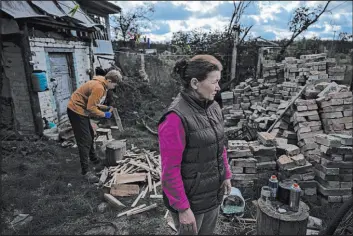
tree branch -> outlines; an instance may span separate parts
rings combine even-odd
[[[243,36],[239,42],[238,45],[241,45],[243,42],[245,38],[249,32],[250,30],[253,26],[252,24],[250,27],[246,27],[245,31]]]

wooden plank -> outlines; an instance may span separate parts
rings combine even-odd
[[[122,197],[127,196],[138,195],[139,193],[139,186],[136,184],[114,184],[111,186],[110,193],[113,196],[118,196]]]
[[[131,216],[132,215],[137,214],[153,209],[157,207],[157,204],[155,203],[151,205],[140,209],[132,212],[127,213],[127,216]]]
[[[146,173],[136,173],[132,174],[116,174],[116,184],[130,183],[137,182],[144,182],[146,179]]]
[[[165,220],[166,219],[169,213],[169,212],[168,208],[164,216]]]
[[[148,183],[149,191],[151,192],[153,187],[152,184],[152,179],[151,174],[149,171],[147,175],[148,179]]]
[[[119,128],[120,131],[123,131],[124,130],[122,125],[120,117],[116,108],[113,108],[113,112],[114,118],[116,122],[116,124]]]
[[[177,231],[177,230],[173,222],[169,221],[168,224],[176,233]]]
[[[127,207],[125,205],[118,200],[113,196],[110,194],[105,193],[104,196],[104,197],[109,203],[115,207],[119,208],[123,207]]]
[[[146,195],[149,189],[147,186],[146,187],[143,194],[141,198],[145,198]]]
[[[153,181],[154,193],[156,196],[157,194],[157,193],[155,181]]]
[[[138,163],[134,161],[130,161],[130,164],[132,164],[142,168],[148,171],[155,172],[157,174],[159,174],[158,171],[155,170],[150,168],[146,165]]]
[[[117,217],[118,217],[128,214],[126,213],[132,212],[145,207],[146,205],[147,204],[143,204],[139,206],[124,212],[118,214]]]

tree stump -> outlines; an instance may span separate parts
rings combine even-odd
[[[277,201],[273,201],[268,204],[264,201],[262,199],[258,199],[257,204],[257,235],[306,235],[307,224],[309,215],[309,208],[304,202],[300,201],[299,209],[298,212],[294,212],[289,209],[288,205],[284,205]],[[288,210],[284,213],[278,213],[278,207]]]
[[[112,140],[114,141],[109,142],[106,147],[106,164],[109,166],[115,166],[117,165],[116,161],[122,160],[126,152],[126,143],[121,141],[116,140]]]

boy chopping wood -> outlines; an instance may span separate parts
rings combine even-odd
[[[108,119],[111,118],[113,107],[102,105],[106,98],[108,90],[114,89],[118,83],[122,81],[122,74],[117,70],[111,70],[104,76],[94,76],[93,80],[88,81],[79,87],[72,95],[68,103],[67,112],[74,134],[79,152],[82,174],[88,181],[94,183],[99,181],[99,178],[88,169],[88,159],[94,164],[96,165],[100,163],[99,159],[95,156],[94,141],[94,133],[90,121],[90,117],[104,118]]]

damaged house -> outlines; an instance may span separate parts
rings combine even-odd
[[[0,112],[0,128],[14,131],[19,135],[43,134],[44,120],[58,124],[62,117],[66,115],[66,106],[72,92],[83,83],[92,78],[96,67],[108,68],[114,57],[110,36],[109,15],[121,12],[120,7],[107,1],[82,1],[2,1],[0,7],[1,11],[1,36],[0,45],[1,49]]]

